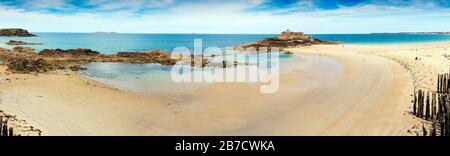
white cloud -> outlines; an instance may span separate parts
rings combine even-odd
[[[62,9],[66,9],[70,7],[70,5],[68,5],[68,1],[70,0],[22,0],[18,1],[21,2],[23,7],[23,8],[36,9],[58,9],[58,10]]]
[[[108,10],[125,9],[138,10],[152,8],[158,8],[163,7],[174,4],[176,0],[88,0],[86,4],[98,7],[95,9],[104,10]]]
[[[210,2],[175,5],[167,9],[163,12],[138,14],[134,11],[142,7],[161,7],[165,5],[172,5],[174,1],[154,1],[142,6],[140,2],[124,4],[117,6],[111,5],[101,0],[92,0],[90,5],[100,5],[107,9],[128,7],[133,9],[127,9],[111,12],[86,12],[70,14],[53,14],[48,12],[32,11],[10,7],[0,6],[0,27],[22,27],[37,32],[82,32],[109,31],[141,33],[277,33],[288,27],[298,31],[304,31],[308,33],[359,33],[382,32],[415,31],[450,31],[450,20],[444,20],[450,18],[450,10],[444,8],[427,9],[433,5],[422,6],[416,5],[398,7],[392,6],[384,6],[373,4],[350,7],[341,7],[335,10],[319,10],[300,12],[282,15],[275,15],[271,11],[251,12],[245,10],[262,3],[262,0],[225,2],[219,4],[212,0]],[[297,5],[304,6],[310,6],[314,4],[304,2]]]

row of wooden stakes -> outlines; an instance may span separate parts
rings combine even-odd
[[[438,76],[437,89],[437,93],[450,93],[450,74],[448,73],[446,74],[439,74]]]
[[[428,131],[423,125],[423,136],[450,136],[450,92],[449,94],[450,88],[450,73],[438,75],[437,91],[430,93],[428,90],[427,92],[420,90],[414,92],[413,106],[413,110],[412,112],[416,117],[424,119],[432,122],[431,129],[430,127]]]
[[[4,121],[3,116],[0,116],[0,137],[3,136],[14,136],[14,131],[12,127],[8,127],[8,121],[6,118]]]

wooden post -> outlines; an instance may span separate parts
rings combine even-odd
[[[422,128],[423,132],[423,136],[427,136],[427,131],[425,127],[425,124],[423,124]]]
[[[436,121],[433,121],[432,126],[432,128],[430,132],[431,133],[430,136],[437,136],[436,129]]]
[[[438,98],[436,99],[438,99],[437,103],[438,101],[437,106],[438,110],[437,115],[437,117],[440,121],[441,119],[443,114],[442,110],[443,112],[442,101],[442,96],[438,94]]]
[[[447,88],[446,89],[447,93],[450,93],[450,73],[446,74],[448,75],[447,78]]]
[[[3,120],[3,118],[1,115],[0,117],[0,136],[2,136]]]
[[[423,91],[421,91],[421,96],[420,107],[420,111],[419,115],[422,119],[424,116],[424,111],[425,97],[425,92]]]
[[[431,119],[434,120],[436,119],[436,94],[434,91],[432,94],[431,110]]]
[[[417,116],[416,107],[417,109],[417,95],[416,91],[414,91],[414,95],[413,108],[413,115]]]
[[[425,114],[425,118],[427,121],[430,117],[430,95],[428,90],[426,100]]]
[[[440,130],[440,136],[445,136],[445,119],[446,117],[444,111],[444,107],[445,107],[443,103],[444,103],[444,99],[445,100],[443,95],[439,96],[439,114],[438,112],[439,116]]]
[[[442,93],[440,92],[440,88],[441,80],[440,82],[441,78],[440,80],[441,76],[442,75],[438,74],[437,85],[437,93]]]
[[[420,117],[420,101],[422,92],[420,89],[418,93],[417,91],[417,111],[416,116],[419,117]]]
[[[12,127],[9,128],[9,132],[8,136],[14,136],[13,129]]]
[[[440,81],[439,92],[442,93],[443,89],[443,75],[440,75]]]
[[[449,75],[445,74],[444,81],[444,88],[443,86],[444,90],[444,93],[447,93],[448,92],[447,87],[448,83],[447,85],[448,81],[447,83],[448,76]]]
[[[439,93],[442,93],[443,79],[443,77],[440,73],[439,78]]]
[[[443,86],[444,80],[444,76],[442,73],[441,78],[441,83],[440,90],[442,94],[443,92],[443,88],[444,84]]]
[[[421,93],[420,108],[419,106],[420,110],[419,115],[422,119],[424,116],[424,109],[425,95],[424,93],[426,92],[422,91],[421,92]]]
[[[2,136],[7,136],[8,132],[8,128],[7,123],[4,123],[2,130]]]
[[[450,117],[449,113],[450,109],[450,101],[447,101],[445,104],[445,116],[444,114],[445,118],[445,136],[450,136]]]

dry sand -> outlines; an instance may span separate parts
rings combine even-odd
[[[414,88],[433,88],[433,77],[424,77],[429,74],[448,70],[448,58],[444,58],[443,54],[449,55],[450,43],[434,43],[428,44],[378,45],[326,45],[289,49],[296,55],[316,55],[333,58],[343,65],[343,73],[331,76],[324,71],[295,70],[280,76],[280,90],[274,94],[259,94],[259,86],[246,84],[211,84],[190,92],[147,94],[124,91],[84,78],[73,72],[61,72],[35,75],[3,74],[0,90],[0,109],[27,121],[31,125],[41,130],[43,135],[416,135],[417,128],[421,121],[410,114],[411,94]]]

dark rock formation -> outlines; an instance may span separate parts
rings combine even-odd
[[[9,70],[12,71],[20,73],[30,73],[34,72],[35,73],[42,73],[50,71],[65,69],[63,66],[56,64],[49,63],[49,62],[43,59],[39,59],[35,60],[20,58],[15,58],[8,60],[7,65]]]
[[[303,46],[309,46],[319,44],[338,44],[340,43],[336,42],[323,41],[319,39],[305,40],[280,40],[273,38],[268,38],[270,39],[265,39],[258,41],[254,43],[241,45],[237,47],[235,47],[235,50],[243,50],[241,51],[249,50],[249,48],[255,48],[255,50],[257,50],[261,51],[260,47],[261,48],[267,48],[267,51],[271,52],[272,48],[278,47],[280,51],[286,48],[291,48]]]
[[[10,45],[44,45],[42,43],[38,43],[28,42],[19,41],[13,40],[11,40],[5,44]]]
[[[71,49],[67,50],[55,49],[45,49],[40,52],[39,51],[39,55],[51,57],[74,57],[93,56],[97,56],[101,55],[100,52],[94,51],[90,49],[84,49],[78,48],[80,49]]]
[[[20,53],[34,53],[34,50],[30,47],[24,47],[18,46],[13,48],[13,52]]]
[[[45,49],[38,53],[35,52],[32,48],[26,47],[16,47],[12,50],[0,48],[0,59],[5,61],[9,71],[21,73],[39,73],[57,70],[69,69],[75,71],[86,70],[82,67],[80,65],[92,62],[115,62],[138,63],[158,63],[162,65],[174,65],[179,60],[175,59],[172,59],[170,54],[159,50],[155,50],[140,52],[121,52],[117,54],[102,54],[99,52],[88,49],[71,49],[67,50],[57,49]]]
[[[76,72],[78,71],[87,70],[87,68],[83,67],[82,67],[79,65],[72,65],[74,66],[70,66],[69,69]]]
[[[12,28],[8,29],[0,29],[0,37],[4,36],[7,37],[15,37],[13,36],[22,37],[31,37],[36,36],[36,35],[29,33],[27,30],[15,28]]]
[[[176,60],[172,59],[171,58],[170,54],[160,50],[150,50],[152,51],[136,52],[120,52],[114,57],[117,57],[117,59],[122,60],[127,62],[140,63],[159,63],[162,65],[174,65],[176,62]]]
[[[176,62],[176,60],[171,59],[170,54],[163,51],[157,50],[148,51],[140,52],[120,52],[116,54],[107,55],[90,49],[72,49],[66,50],[56,49],[48,50],[50,49],[45,49],[39,52],[39,56],[56,60],[62,60],[75,62],[77,61],[81,63],[98,62],[116,62],[139,63],[158,63],[162,65],[174,65]]]

